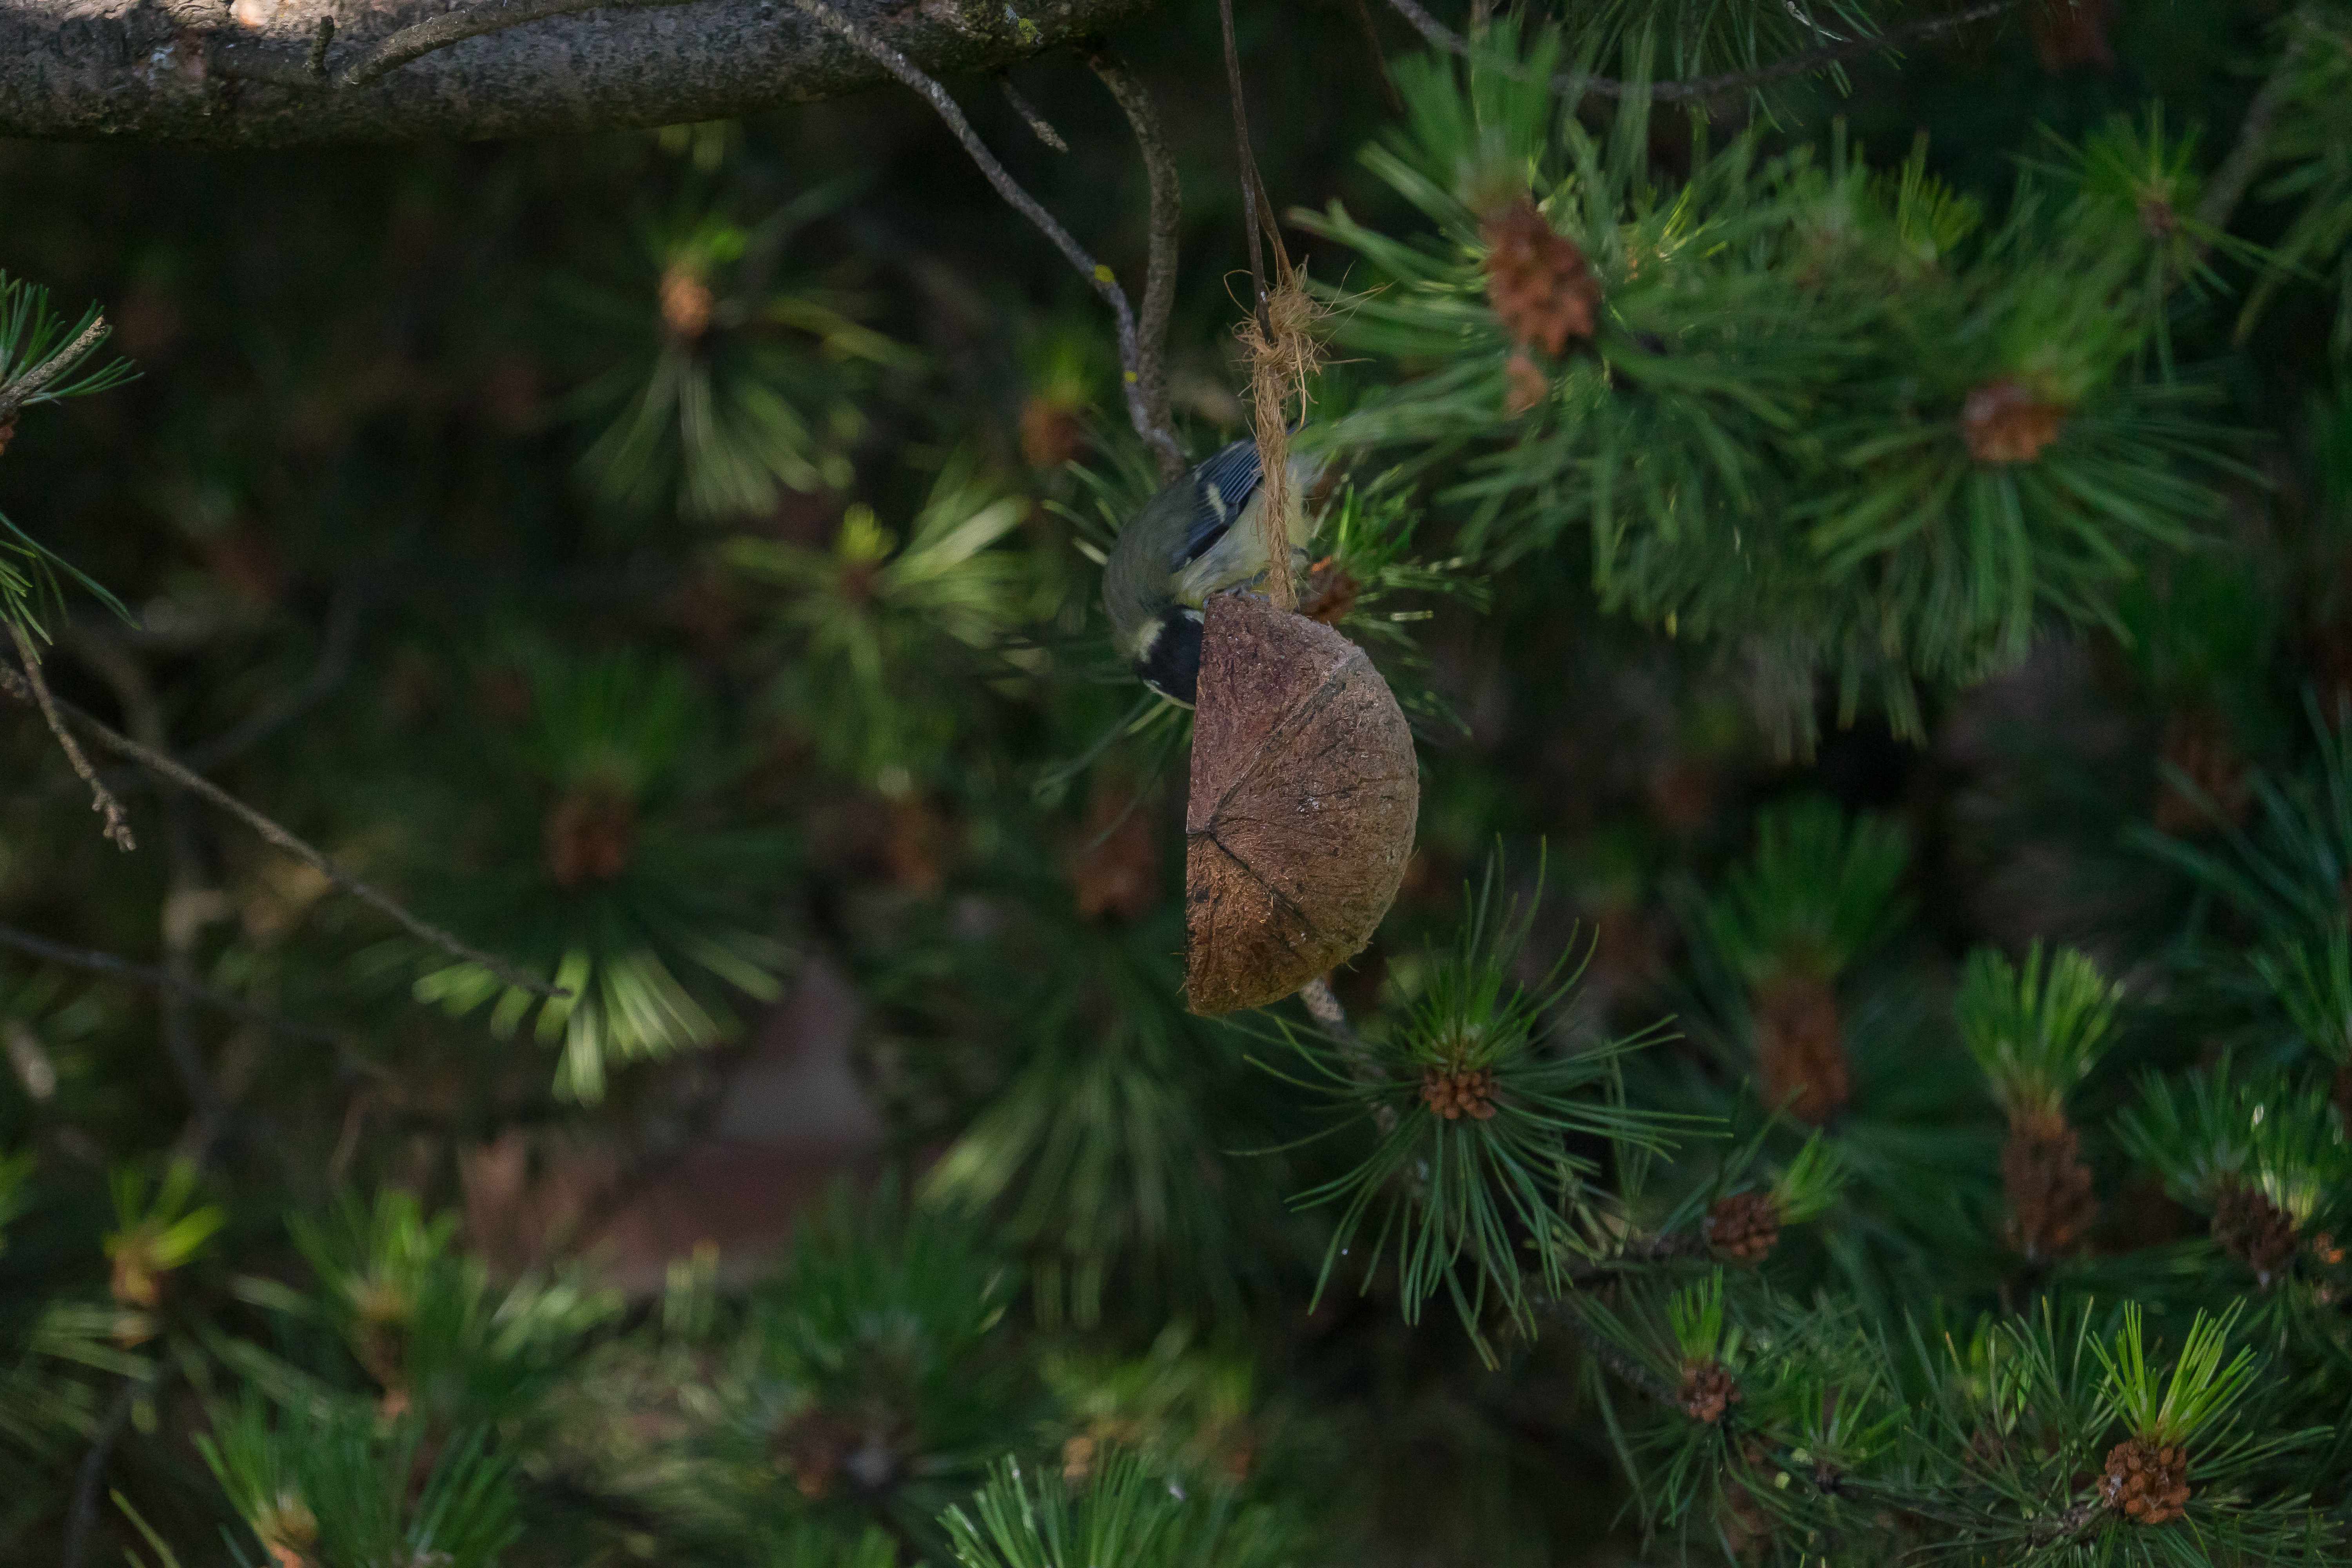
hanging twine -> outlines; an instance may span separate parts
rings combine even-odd
[[[1293,503],[1288,407],[1295,395],[1302,419],[1309,399],[1307,384],[1321,364],[1321,344],[1315,331],[1326,309],[1307,293],[1298,275],[1285,268],[1286,277],[1268,296],[1263,315],[1249,317],[1236,331],[1251,370],[1249,394],[1255,439],[1261,455],[1266,500],[1262,518],[1268,566],[1266,583],[1268,598],[1282,611],[1296,611],[1298,600],[1286,521]]]
[[[1289,403],[1295,396],[1302,422],[1309,399],[1308,385],[1321,365],[1322,347],[1318,330],[1327,310],[1307,290],[1303,269],[1294,267],[1284,247],[1251,145],[1230,0],[1219,0],[1251,265],[1254,310],[1236,332],[1249,367],[1249,398],[1266,496],[1262,518],[1267,563],[1266,595],[1277,610],[1295,613],[1298,603],[1287,528],[1291,494]],[[1268,288],[1264,256],[1271,249],[1276,282]]]

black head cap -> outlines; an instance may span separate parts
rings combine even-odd
[[[1189,708],[1196,701],[1203,626],[1200,613],[1173,605],[1163,612],[1150,645],[1134,664],[1139,677],[1151,689]]]

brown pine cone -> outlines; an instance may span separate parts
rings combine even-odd
[[[1526,414],[1541,405],[1550,395],[1550,382],[1531,356],[1523,349],[1512,353],[1506,364],[1507,393],[1505,402],[1505,415],[1514,417]]]
[[[2002,377],[1979,386],[1967,395],[1960,419],[1962,433],[1971,456],[1980,464],[1994,466],[2032,462],[2061,435],[2070,411],[2062,405],[2043,401],[2016,378]]]
[[[637,826],[635,804],[624,796],[591,790],[566,795],[551,808],[543,826],[545,863],[552,881],[569,891],[591,882],[613,881],[627,869],[636,846]]]
[[[2079,1136],[2059,1113],[2012,1121],[2000,1163],[2010,1212],[2010,1239],[2026,1258],[2039,1260],[2059,1257],[2078,1243],[2095,1216],[2097,1206],[2090,1172],[2082,1160]]]
[[[820,1500],[830,1495],[852,1450],[856,1447],[859,1434],[848,1423],[822,1409],[807,1411],[787,1422],[775,1435],[773,1447],[777,1467],[790,1476],[800,1494],[812,1500]]]
[[[1678,1392],[1678,1402],[1683,1412],[1692,1419],[1709,1425],[1719,1423],[1731,1405],[1741,1402],[1743,1395],[1735,1379],[1717,1361],[1712,1359],[1700,1363],[1686,1363],[1683,1369]]]
[[[1708,1245],[1717,1256],[1743,1264],[1759,1264],[1776,1247],[1781,1219],[1777,1203],[1769,1193],[1747,1192],[1729,1194],[1715,1203],[1702,1226]]]
[[[2205,803],[2210,802],[2230,824],[2242,826],[2251,803],[2252,784],[2245,760],[2234,748],[2227,721],[2209,708],[2177,710],[2166,720],[2159,757],[2184,774],[2203,800],[2183,792],[2168,774],[2162,778],[2151,818],[2158,831],[2181,837],[2211,828],[2215,822]]]
[[[1299,614],[1328,626],[1337,626],[1352,610],[1360,595],[1364,585],[1333,558],[1327,556],[1312,564],[1297,606]]]
[[[1479,1121],[1490,1120],[1496,1113],[1494,1072],[1489,1068],[1449,1070],[1434,1067],[1425,1068],[1420,1091],[1423,1099],[1437,1115],[1453,1121],[1466,1115]]]
[[[1592,337],[1601,292],[1579,246],[1554,230],[1531,198],[1522,195],[1516,203],[1484,218],[1480,234],[1488,249],[1486,264],[1488,295],[1500,325],[1515,343],[1559,356],[1570,340]]]
[[[1752,995],[1761,1094],[1765,1103],[1814,1125],[1825,1124],[1846,1103],[1851,1092],[1847,1058],[1843,1042],[1841,1013],[1834,987],[1826,980],[1801,973],[1775,977],[1757,986]]]
[[[2267,1289],[2290,1262],[2296,1248],[2297,1236],[2294,1219],[2259,1190],[2232,1177],[2224,1178],[2217,1191],[2210,1234],[2221,1247],[2254,1270],[2262,1286]]]
[[[1087,919],[1133,921],[1143,918],[1159,904],[1161,889],[1161,859],[1156,816],[1138,797],[1139,787],[1113,775],[1098,776],[1089,801],[1085,826],[1067,859],[1067,873],[1078,912]]]
[[[13,413],[0,419],[0,455],[5,453],[16,432],[16,415]]]
[[[699,340],[709,328],[715,309],[714,293],[697,270],[683,262],[666,269],[658,287],[659,315],[665,328],[674,339],[690,344]]]
[[[2107,1456],[2105,1472],[2099,1484],[2101,1497],[2108,1507],[2121,1509],[2132,1521],[2147,1525],[2163,1524],[2182,1516],[2189,1494],[2185,1450],[2179,1446],[2159,1447],[2144,1438],[2133,1437],[2116,1445]]]

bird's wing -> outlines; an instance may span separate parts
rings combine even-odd
[[[1255,441],[1246,438],[1232,443],[1200,464],[1192,472],[1193,503],[1187,525],[1183,561],[1195,561],[1213,548],[1239,517],[1262,482],[1263,470]]]

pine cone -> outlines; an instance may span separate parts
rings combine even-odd
[[[1715,1203],[1703,1224],[1704,1235],[1716,1255],[1743,1264],[1759,1264],[1776,1247],[1781,1219],[1777,1203],[1769,1193],[1748,1192],[1729,1194]]]
[[[810,1500],[820,1500],[832,1494],[843,1468],[857,1443],[859,1433],[848,1423],[822,1409],[811,1409],[791,1419],[774,1435],[773,1450],[778,1467],[790,1476],[800,1493]]]
[[[549,812],[543,829],[545,861],[550,876],[561,889],[574,889],[591,882],[608,882],[621,876],[633,858],[637,837],[635,805],[626,798],[595,791],[580,791],[562,797]]]
[[[1814,1125],[1825,1124],[1849,1100],[1850,1079],[1838,1002],[1833,986],[1824,979],[1800,973],[1774,977],[1757,986],[1752,995],[1761,1092],[1766,1104]]]
[[[2043,69],[2053,74],[2072,67],[2091,66],[2112,70],[2117,61],[2106,32],[2116,13],[2116,0],[2043,0],[2028,8],[2027,20]]]
[[[1067,872],[1079,914],[1089,920],[1139,921],[1160,903],[1161,889],[1161,859],[1153,810],[1137,797],[1138,789],[1126,780],[1109,776],[1096,781],[1081,837],[1070,858]]]
[[[13,413],[4,418],[0,418],[0,455],[5,453],[16,432],[16,415]]]
[[[1302,591],[1297,613],[1327,626],[1337,626],[1355,606],[1364,585],[1337,563],[1335,558],[1328,556],[1313,563]]]
[[[2107,1457],[2105,1472],[2099,1484],[2101,1497],[2108,1507],[2121,1509],[2131,1520],[2145,1525],[2163,1524],[2182,1516],[2189,1494],[2185,1450],[2178,1446],[2159,1447],[2145,1438],[2134,1437],[2115,1445]]]
[[[1556,358],[1570,340],[1591,338],[1601,291],[1576,242],[1555,231],[1532,200],[1523,195],[1516,203],[1484,218],[1480,234],[1488,249],[1486,264],[1489,299],[1505,332],[1520,347],[1538,347]]]
[[[1720,1421],[1731,1405],[1741,1402],[1743,1395],[1735,1379],[1717,1361],[1711,1359],[1684,1365],[1678,1393],[1679,1406],[1691,1419],[1711,1425]]]
[[[1047,470],[1057,469],[1083,454],[1087,440],[1083,409],[1070,401],[1034,394],[1024,404],[1019,419],[1019,441],[1024,461],[1034,468]]]
[[[693,268],[680,263],[667,269],[658,287],[659,314],[664,326],[673,338],[688,344],[698,341],[709,328],[716,302],[711,289]]]
[[[1521,349],[1514,353],[1507,362],[1505,412],[1507,416],[1517,417],[1540,406],[1550,395],[1550,382],[1530,355]]]
[[[2005,465],[2034,461],[2061,434],[2070,411],[2065,407],[2041,400],[2031,389],[2014,378],[2003,377],[1979,386],[1968,395],[1960,418],[1962,433],[1971,456],[1982,465]]]
[[[2234,1178],[2224,1178],[2216,1194],[2210,1234],[2222,1248],[2254,1270],[2262,1286],[2266,1289],[2291,1261],[2296,1248],[2297,1234],[2294,1218],[2259,1190]]]
[[[2052,1113],[2021,1121],[2013,1120],[2000,1160],[2009,1207],[2010,1241],[2028,1258],[2039,1260],[2059,1257],[2078,1243],[2097,1214],[2091,1173],[2082,1160],[2079,1134],[2060,1114]]]
[[[249,1522],[275,1568],[314,1568],[313,1552],[320,1533],[316,1515],[299,1494],[289,1489],[280,1491],[274,1500],[261,1504]]]
[[[1494,1102],[1495,1077],[1491,1068],[1450,1070],[1433,1067],[1425,1068],[1420,1092],[1423,1099],[1436,1114],[1450,1121],[1466,1115],[1480,1121],[1491,1119],[1496,1112]]]
[[[2209,709],[2176,711],[2167,718],[2159,756],[2186,776],[2198,794],[2220,810],[2228,823],[2242,824],[2252,796],[2246,763],[2233,746],[2226,721]],[[2179,788],[2168,775],[2162,780],[2153,813],[2154,826],[2161,832],[2179,837],[2213,826],[2213,819],[2206,805]]]

